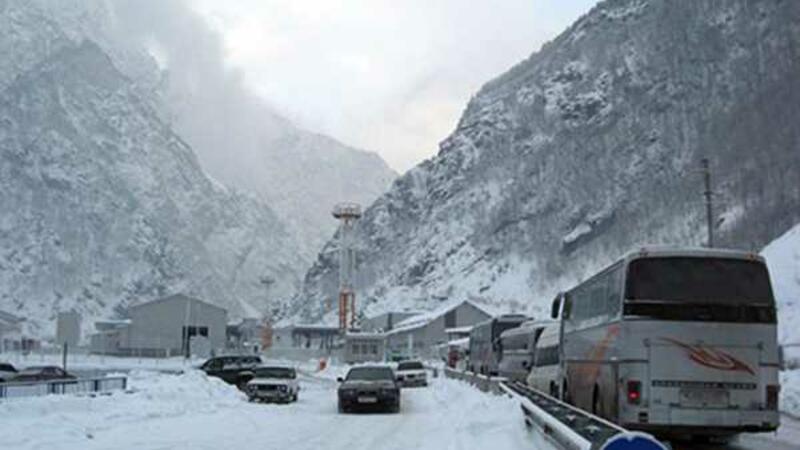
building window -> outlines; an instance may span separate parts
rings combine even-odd
[[[373,355],[377,355],[378,353],[378,346],[376,344],[372,344],[371,347],[371,351]]]

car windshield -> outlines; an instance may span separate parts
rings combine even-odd
[[[419,362],[401,362],[398,366],[398,370],[404,371],[405,370],[423,370],[424,366]]]
[[[351,369],[348,374],[346,379],[349,381],[356,381],[360,380],[367,381],[394,380],[394,374],[390,367],[360,367]]]
[[[267,367],[265,368],[259,368],[254,371],[255,377],[260,378],[292,379],[296,378],[296,374],[295,370],[291,368],[279,367]]]

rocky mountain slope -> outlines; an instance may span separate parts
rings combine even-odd
[[[531,57],[484,86],[470,102],[454,133],[442,142],[439,154],[398,179],[368,210],[358,226],[360,241],[359,296],[367,314],[404,307],[429,308],[447,298],[482,296],[506,308],[537,312],[558,289],[568,287],[631,249],[644,244],[700,245],[706,237],[700,159],[710,158],[714,182],[719,245],[758,249],[800,221],[800,129],[794,123],[800,111],[800,2],[746,0],[671,3],[665,0],[606,0]],[[336,293],[337,261],[330,242],[306,276],[303,293],[295,299],[296,320],[330,320],[329,301]]]
[[[270,205],[297,237],[300,253],[306,257],[309,265],[315,256],[335,231],[337,223],[330,215],[334,205],[341,202],[350,201],[368,205],[387,190],[396,175],[378,155],[349,147],[329,137],[300,129],[256,99],[247,99],[251,94],[235,89],[221,92],[201,88],[201,95],[183,93],[177,97],[170,96],[177,130],[195,150],[203,166],[210,175],[227,185],[253,193]],[[181,91],[186,85],[182,83],[177,87],[169,88]],[[212,109],[201,105],[215,105]]]
[[[204,173],[192,149],[176,134],[162,111],[153,108],[161,101],[140,78],[123,69],[127,63],[145,70],[152,62],[143,54],[113,54],[78,30],[32,3],[0,1],[0,232],[0,309],[27,318],[27,333],[45,337],[54,333],[53,318],[57,311],[75,309],[84,314],[87,329],[93,318],[108,318],[122,313],[125,306],[175,292],[189,292],[229,309],[231,318],[261,314],[269,305],[268,299],[291,296],[306,265],[294,236],[266,204],[217,184]],[[92,17],[79,17],[81,25],[92,26]]]
[[[135,44],[148,48],[157,58],[159,64],[157,88],[162,94],[163,107],[176,131],[192,146],[206,172],[224,184],[252,193],[268,203],[296,236],[300,246],[298,250],[310,264],[337,227],[330,213],[336,203],[347,201],[369,204],[385,191],[397,175],[377,154],[349,147],[329,137],[304,130],[283,117],[245,85],[240,74],[229,66],[223,37],[190,7],[191,2],[151,0],[110,0],[113,26],[104,35],[118,38],[114,48]]]

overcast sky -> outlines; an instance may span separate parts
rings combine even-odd
[[[595,0],[194,0],[187,2],[223,36],[226,64],[241,71],[248,87],[266,99],[279,111],[302,127],[330,135],[350,145],[377,152],[395,169],[402,172],[436,153],[439,142],[452,131],[468,100],[483,84],[525,58],[591,8]]]

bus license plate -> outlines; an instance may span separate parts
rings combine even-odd
[[[728,391],[724,390],[698,389],[683,389],[680,391],[681,405],[688,406],[728,406]]]
[[[377,398],[375,397],[365,396],[362,396],[358,397],[358,402],[361,403],[377,403]]]

